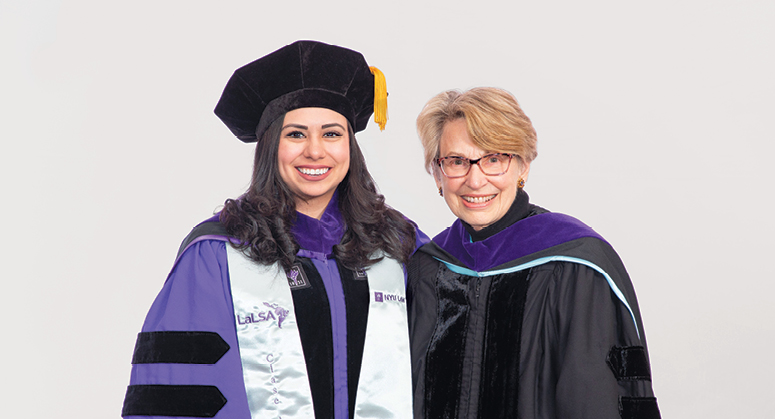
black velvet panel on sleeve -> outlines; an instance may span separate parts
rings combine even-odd
[[[333,349],[330,307],[324,285],[321,277],[311,261],[305,258],[298,258],[311,285],[310,287],[292,290],[292,294],[295,310],[310,386],[314,407],[315,416],[319,418],[332,418],[334,414],[333,402],[334,398],[333,387]]]
[[[198,364],[214,364],[230,349],[228,344],[217,333],[196,331],[160,331],[156,332],[143,332],[138,334],[132,364],[167,363]]]
[[[166,416],[189,417],[214,417],[226,403],[225,398],[216,386],[194,385],[130,385],[127,390],[121,416]]]
[[[657,404],[656,398],[652,397],[620,397],[620,415],[622,419],[660,419],[661,417]]]
[[[643,346],[618,347],[614,346],[609,352],[607,362],[618,380],[650,380],[651,376],[647,354]]]

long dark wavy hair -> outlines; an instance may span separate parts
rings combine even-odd
[[[272,264],[279,261],[286,270],[293,266],[299,247],[291,232],[291,227],[296,217],[295,196],[279,175],[278,160],[278,151],[284,116],[280,116],[263,134],[256,147],[252,180],[248,191],[240,198],[227,200],[219,218],[229,233],[239,241],[232,246],[242,251],[251,259],[264,264]],[[349,135],[350,163],[349,171],[338,187],[339,208],[347,225],[342,241],[333,248],[334,257],[347,269],[362,269],[377,262],[383,258],[374,256],[379,251],[405,264],[415,249],[415,226],[398,212],[385,204],[383,195],[378,194],[375,183],[366,166],[365,159],[356,141],[352,128],[348,126]]]

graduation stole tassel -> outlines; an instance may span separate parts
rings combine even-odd
[[[374,76],[374,121],[379,125],[381,132],[385,128],[387,121],[387,92],[385,76],[377,67],[368,67]]]

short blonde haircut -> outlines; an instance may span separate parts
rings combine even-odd
[[[417,130],[424,149],[425,165],[428,172],[433,174],[435,159],[439,158],[441,137],[445,124],[463,117],[466,121],[468,132],[476,146],[487,152],[495,152],[516,154],[521,167],[523,162],[529,163],[537,157],[537,136],[530,120],[522,110],[514,96],[502,89],[487,87],[477,87],[464,92],[453,90],[443,92],[430,99],[417,118]]]

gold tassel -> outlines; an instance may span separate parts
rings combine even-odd
[[[374,86],[374,121],[379,125],[381,132],[385,127],[388,119],[387,112],[387,92],[385,76],[377,67],[369,67],[371,72],[374,76],[375,80]]]

